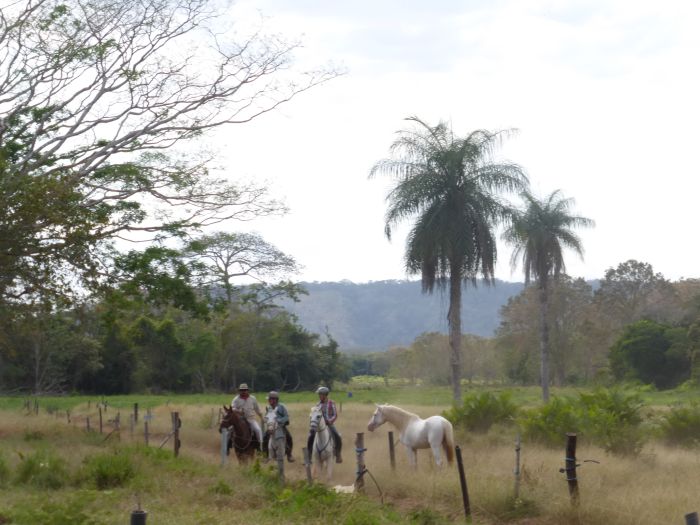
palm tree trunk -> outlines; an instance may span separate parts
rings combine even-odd
[[[461,342],[462,338],[461,329],[461,302],[462,284],[461,277],[458,272],[452,272],[450,278],[450,303],[447,317],[449,329],[449,341],[451,352],[450,360],[451,370],[451,378],[453,393],[453,398],[456,404],[461,402]]]
[[[548,284],[546,276],[540,280],[539,287],[540,317],[540,336],[541,378],[542,396],[545,403],[549,401],[549,330],[548,307]]]

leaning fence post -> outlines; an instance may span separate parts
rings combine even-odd
[[[693,512],[685,515],[685,517],[686,525],[700,525],[699,517],[697,512]]]
[[[578,502],[579,494],[576,471],[576,451],[577,433],[567,433],[567,441],[565,463],[565,471],[569,489],[570,496],[572,504],[576,505]]]
[[[394,439],[393,432],[389,430],[388,434],[389,448],[390,461],[391,469],[394,470],[396,469],[395,454]]]
[[[227,428],[221,429],[221,467],[225,466],[227,461],[228,441],[228,436],[229,432]]]
[[[464,470],[462,456],[461,452],[461,448],[457,445],[455,446],[455,450],[460,481],[460,485],[461,489],[466,521],[467,523],[471,523],[471,514],[469,498],[466,478]]]
[[[364,433],[356,433],[355,447],[357,459],[357,465],[355,485],[355,492],[364,492],[364,475],[366,471],[364,460],[364,452],[367,450],[364,446]]]
[[[311,466],[310,455],[309,451],[307,447],[303,447],[302,450],[306,475],[307,480],[308,484],[312,484]]]
[[[180,443],[179,434],[179,429],[181,425],[181,421],[179,417],[179,412],[172,412],[171,415],[173,431],[173,435],[174,439],[173,441],[174,453],[175,457],[179,456]]]
[[[519,432],[516,437],[515,448],[515,462],[514,475],[515,479],[514,490],[514,495],[515,499],[519,498],[520,474],[520,461],[521,441],[521,437]]]

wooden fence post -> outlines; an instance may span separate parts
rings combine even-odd
[[[100,434],[103,434],[103,423],[102,408],[100,405],[99,410],[99,430]]]
[[[38,415],[39,413],[39,404],[38,399],[35,399],[34,402],[34,411],[35,415]]]
[[[396,469],[395,454],[394,439],[393,432],[389,430],[388,434],[389,448],[390,461],[391,469],[394,470]]]
[[[88,415],[86,418],[86,431],[89,433],[91,429],[90,428],[90,418]]]
[[[179,457],[179,451],[181,443],[179,437],[179,429],[181,425],[181,421],[179,417],[179,412],[172,412],[171,414],[173,433],[174,438],[173,443],[174,453],[175,457]]]
[[[149,425],[147,420],[145,421],[144,422],[144,433],[145,445],[148,446],[149,444]]]
[[[133,439],[134,435],[135,418],[134,414],[130,414],[129,423],[130,438]]]
[[[577,433],[567,433],[567,441],[565,463],[565,473],[568,484],[571,501],[574,505],[578,504],[579,493],[576,470],[576,451]]]
[[[460,481],[460,484],[466,521],[467,523],[471,523],[471,514],[469,498],[466,478],[464,470],[461,449],[459,446],[455,446],[455,450]]]
[[[521,441],[521,437],[519,432],[516,437],[515,448],[515,462],[514,475],[515,479],[514,490],[514,495],[515,499],[519,499],[520,474],[520,461]]]
[[[685,517],[686,525],[700,525],[699,517],[697,512],[691,512],[693,513],[686,514]]]
[[[133,411],[134,423],[137,423],[138,421],[138,403],[134,403],[133,406]]]
[[[310,455],[309,451],[307,447],[303,447],[302,450],[305,469],[306,473],[307,483],[312,485],[311,464],[310,459]]]
[[[360,493],[364,492],[364,475],[366,471],[366,468],[364,460],[364,452],[367,450],[364,446],[364,433],[356,433],[355,447],[357,459],[357,464],[355,486],[355,491]]]

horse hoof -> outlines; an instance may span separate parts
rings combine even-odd
[[[290,455],[287,459],[289,463],[294,463],[295,461],[296,460],[292,457]]]

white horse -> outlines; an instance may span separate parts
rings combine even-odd
[[[321,409],[319,406],[315,406],[311,409],[310,416],[310,430],[314,431],[315,435],[311,454],[314,473],[314,477],[318,476],[320,470],[325,467],[326,473],[327,481],[331,480],[333,468],[334,448],[335,445],[329,428],[326,422]]]
[[[385,404],[383,405],[376,405],[376,409],[368,424],[368,430],[372,431],[384,423],[388,421],[400,431],[399,440],[406,447],[410,466],[417,468],[417,449],[432,448],[435,463],[439,466],[443,465],[440,448],[443,447],[448,463],[452,463],[454,455],[453,425],[442,416],[432,416],[426,419],[422,419],[417,415],[395,406]]]
[[[273,437],[278,427],[275,410],[269,410],[264,417],[266,431],[270,436],[268,448],[269,454],[269,458],[274,460],[283,461],[285,453],[284,446],[284,441],[282,441],[282,451],[278,450],[278,445],[277,440]]]

